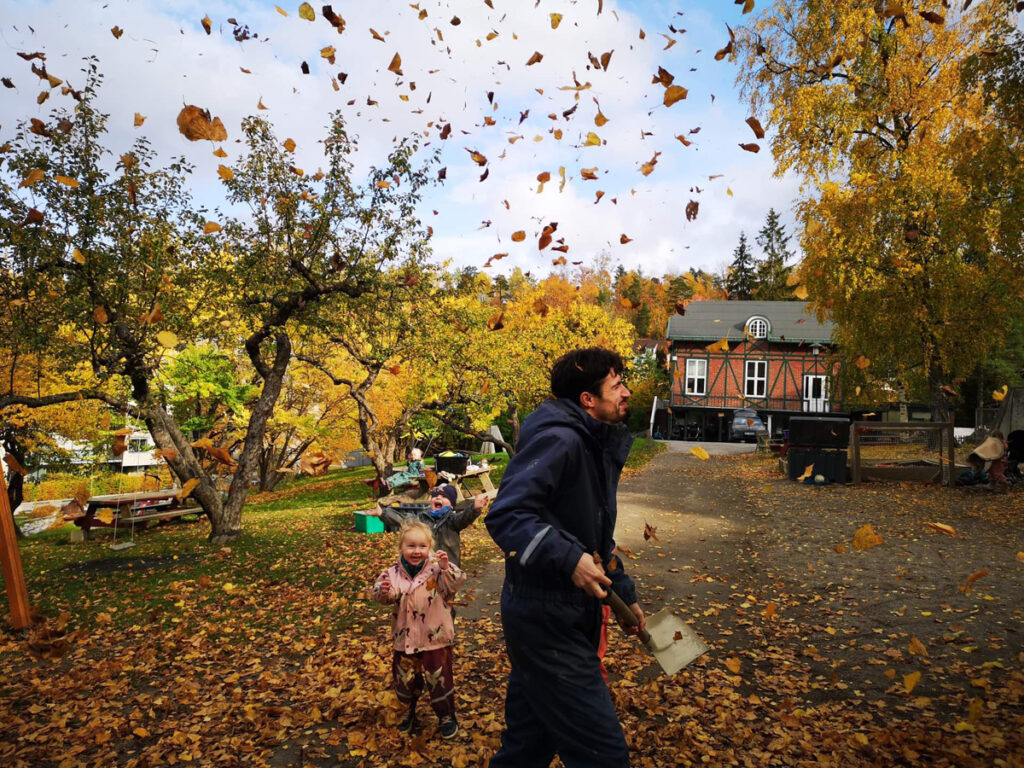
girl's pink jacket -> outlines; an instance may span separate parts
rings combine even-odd
[[[372,597],[377,602],[394,605],[392,632],[395,650],[406,653],[413,653],[450,646],[454,641],[454,626],[450,606],[456,591],[466,580],[466,574],[451,562],[443,573],[437,561],[432,557],[415,577],[411,578],[399,562],[381,574],[372,588]],[[381,596],[380,587],[385,575],[390,579],[391,589],[387,596]]]

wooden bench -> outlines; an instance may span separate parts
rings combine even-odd
[[[144,526],[153,520],[164,520],[182,516],[202,514],[203,510],[198,506],[183,506],[177,489],[167,489],[159,491],[93,496],[86,502],[84,514],[73,520],[74,524],[82,529],[85,539],[89,538],[90,530],[95,527],[122,527],[140,523]],[[112,514],[110,523],[105,521],[98,516],[102,510],[110,510]]]

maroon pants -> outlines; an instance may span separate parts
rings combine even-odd
[[[452,647],[448,647],[412,653],[395,651],[393,655],[392,671],[397,697],[405,705],[414,706],[421,693],[427,689],[431,707],[439,719],[455,715],[455,710]]]

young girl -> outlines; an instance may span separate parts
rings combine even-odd
[[[399,701],[408,707],[408,712],[397,728],[403,732],[410,732],[416,727],[415,706],[426,682],[431,705],[440,722],[439,731],[444,740],[453,737],[458,730],[455,712],[452,648],[454,636],[451,602],[457,590],[466,580],[466,574],[451,562],[444,551],[439,550],[431,554],[433,539],[431,528],[421,520],[409,519],[402,523],[398,539],[399,561],[379,576],[372,590],[375,601],[395,605],[392,621],[394,648],[392,667],[393,680]]]

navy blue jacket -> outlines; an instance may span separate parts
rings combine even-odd
[[[617,516],[616,493],[621,471],[634,439],[624,425],[609,425],[594,419],[569,399],[547,400],[524,421],[515,453],[502,479],[499,492],[484,521],[491,536],[506,555],[506,577],[512,585],[536,592],[574,594],[583,592],[570,579],[582,554],[598,552],[615,591],[628,605],[637,601],[633,581],[624,572],[620,558],[611,554],[615,546],[613,536]]]

